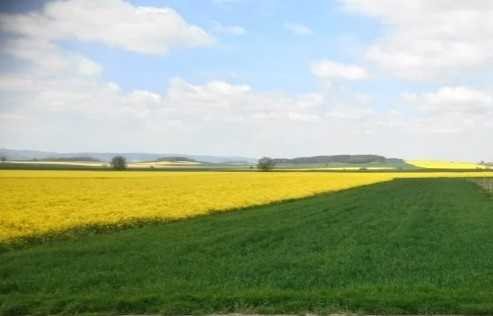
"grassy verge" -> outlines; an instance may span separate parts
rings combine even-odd
[[[167,313],[256,312],[270,313],[321,312],[346,310],[373,313],[457,313],[489,315],[493,313],[493,275],[491,267],[493,260],[493,199],[474,183],[465,180],[443,179],[401,180],[295,201],[164,224],[137,227],[102,235],[82,236],[78,239],[50,242],[0,253],[0,311],[5,315],[21,314],[94,313]]]

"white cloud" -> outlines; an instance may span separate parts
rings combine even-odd
[[[312,29],[307,26],[303,24],[297,23],[285,23],[284,26],[284,28],[292,33],[292,34],[297,35],[310,35],[313,33]]]
[[[80,74],[88,76],[96,76],[101,74],[102,70],[102,66],[101,66],[95,62],[85,57],[81,56],[75,56],[75,61],[77,68],[77,70]]]
[[[199,115],[215,109],[222,110],[231,109],[238,106],[248,98],[248,94],[251,88],[246,85],[233,85],[229,83],[221,81],[211,81],[204,85],[194,85],[178,78],[172,80],[166,94],[165,101],[169,105],[180,109],[185,112],[195,113]]]
[[[403,99],[416,107],[422,111],[443,115],[448,114],[475,115],[480,115],[493,114],[493,93],[485,91],[460,86],[452,87],[445,86],[433,92],[419,94],[413,93],[407,93],[403,95]]]
[[[346,119],[359,120],[365,120],[373,117],[377,114],[368,106],[364,106],[360,105],[356,107],[340,105],[336,105],[327,112],[326,115],[328,117],[346,120]]]
[[[31,63],[33,67],[38,68],[48,74],[51,72],[54,74],[67,73],[73,73],[88,76],[98,76],[102,71],[102,67],[92,60],[88,58],[75,53],[69,53],[62,50],[55,45],[49,42],[32,38],[19,37],[17,38],[5,40],[3,44],[0,48],[0,52]]]
[[[213,32],[217,34],[224,35],[241,36],[246,34],[247,33],[246,29],[240,26],[234,25],[224,25],[216,21],[213,23],[212,32]]]
[[[191,119],[192,121],[205,118],[209,121],[226,122],[242,121],[252,125],[257,121],[273,121],[275,125],[292,121],[307,122],[319,121],[323,110],[324,100],[323,95],[316,93],[293,95],[281,92],[257,92],[247,85],[237,85],[222,81],[211,81],[201,85],[196,85],[178,78],[171,81],[167,91],[163,98],[166,105],[175,108],[183,120]]]
[[[356,152],[372,152],[398,156],[426,154],[436,157],[457,157],[464,160],[480,156],[482,150],[466,137],[486,139],[493,120],[491,114],[466,116],[450,113],[446,115],[423,109],[418,117],[389,110],[376,110],[368,97],[355,95],[353,91],[317,91],[305,94],[296,94],[284,92],[261,92],[248,85],[216,80],[197,84],[178,78],[170,81],[167,89],[161,93],[144,90],[125,92],[114,83],[104,82],[101,78],[79,74],[46,75],[43,71],[7,74],[0,76],[0,124],[1,128],[0,141],[3,146],[41,148],[70,151],[90,150],[109,151],[135,150],[191,153],[265,155],[283,156]],[[453,89],[414,96],[415,105],[425,101],[434,104],[454,101],[461,106],[469,102],[489,104],[488,93]],[[440,136],[454,134],[455,141],[464,143],[459,151],[453,152],[454,146]],[[450,151],[440,151],[445,145]]]
[[[431,1],[427,0],[401,1],[385,0],[341,0],[348,10],[377,18],[384,25],[391,29],[369,47],[366,55],[368,60],[395,75],[402,78],[417,80],[433,80],[450,81],[451,79],[463,77],[465,71],[490,71],[493,67],[493,2],[486,0],[466,1],[444,0]]]
[[[447,85],[433,92],[405,94],[402,100],[414,107],[385,109],[368,97],[335,84],[309,93],[296,93],[284,91],[260,91],[249,85],[217,80],[197,83],[178,78],[171,80],[165,91],[134,90],[126,92],[113,82],[106,82],[101,75],[103,67],[93,60],[79,54],[66,51],[56,45],[59,38],[98,42],[132,51],[161,54],[173,48],[205,45],[212,38],[206,33],[198,32],[172,10],[136,7],[126,2],[116,1],[71,1],[48,3],[42,11],[23,15],[0,15],[0,27],[13,34],[3,41],[0,52],[23,62],[8,73],[4,68],[0,74],[0,142],[1,146],[42,148],[65,151],[97,150],[104,151],[119,151],[132,150],[221,154],[271,155],[282,156],[354,152],[371,152],[399,156],[414,156],[422,152],[435,157],[457,158],[479,157],[486,152],[475,140],[488,139],[492,126],[492,90]],[[331,83],[343,80],[363,80],[370,76],[364,67],[323,60],[310,65],[312,73],[320,79]],[[220,25],[231,33],[240,35],[240,30]],[[66,4],[73,4],[74,12],[67,12]],[[207,34],[197,42],[193,34]],[[94,6],[102,6],[101,10],[92,10]],[[405,17],[394,17],[399,21]]]
[[[311,65],[311,70],[314,75],[321,79],[328,80],[340,79],[349,80],[359,80],[366,79],[369,77],[366,69],[362,67],[355,65],[344,64],[335,62],[328,60],[322,60]]]
[[[0,14],[0,29],[5,32],[16,34],[46,42],[63,39],[73,39],[85,41],[102,43],[106,45],[140,53],[153,54],[164,54],[174,48],[207,46],[213,42],[213,38],[200,27],[187,23],[176,11],[170,8],[163,8],[136,6],[122,0],[91,1],[83,0],[71,0],[48,2],[41,11],[24,14]]]

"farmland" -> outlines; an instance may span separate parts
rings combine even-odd
[[[487,169],[487,166],[475,163],[468,162],[446,161],[424,160],[411,160],[406,162],[414,166],[419,168],[432,169]]]
[[[358,157],[358,155],[339,161],[333,157],[342,157],[341,156],[321,156],[326,158],[327,162],[319,162],[320,157],[300,157],[292,159],[276,159],[275,169],[284,170],[326,170],[341,171],[354,170],[399,171],[406,170],[410,171],[429,170],[441,171],[452,170],[461,171],[485,169],[492,169],[492,165],[470,162],[429,160],[411,160],[393,159],[377,156],[380,160],[358,162],[354,157]],[[136,171],[163,170],[175,171],[180,170],[203,171],[213,170],[218,171],[227,171],[250,170],[255,168],[253,163],[246,161],[203,162],[184,157],[180,160],[170,157],[154,160],[147,160],[129,161],[127,165],[128,169]],[[102,170],[107,171],[111,170],[110,162],[96,159],[80,160],[65,158],[58,159],[12,160],[0,162],[0,169],[15,170]]]
[[[0,0],[0,312],[0,316],[385,316],[493,316],[493,151],[491,144],[493,125],[493,1],[355,0],[282,1],[278,0],[109,0]]]
[[[133,313],[158,313],[173,314],[227,312],[295,313],[302,312],[356,311],[370,313],[454,313],[491,315],[493,311],[493,277],[491,270],[493,247],[493,198],[472,181],[457,179],[400,179],[393,181],[298,200],[173,222],[141,226],[106,234],[86,235],[70,240],[60,240],[0,253],[0,311],[6,315],[18,314]],[[72,179],[81,183],[95,177],[89,173]],[[60,174],[41,177],[42,181],[64,179]],[[112,175],[110,179],[125,179],[126,175]],[[23,174],[26,181],[33,175]]]
[[[51,234],[72,229],[97,225],[101,228],[126,225],[135,221],[172,220],[205,214],[214,211],[224,211],[304,197],[325,192],[337,191],[380,182],[389,181],[397,177],[452,177],[493,176],[490,172],[472,173],[385,173],[289,172],[262,173],[254,172],[106,172],[84,171],[1,171],[0,176],[0,207],[2,214],[0,221],[0,241],[6,241],[24,237]]]

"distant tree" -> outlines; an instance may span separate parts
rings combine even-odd
[[[7,160],[8,159],[4,156],[1,156],[0,159],[1,162],[6,162]]]
[[[275,165],[275,161],[272,158],[268,157],[262,157],[262,158],[258,160],[257,166],[257,170],[258,169],[262,171],[269,171],[273,169]]]
[[[112,158],[111,163],[111,167],[115,170],[125,170],[127,167],[127,163],[125,157],[121,156],[116,156]]]

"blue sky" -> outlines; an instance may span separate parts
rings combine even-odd
[[[410,158],[465,160],[493,160],[492,150],[477,145],[488,136],[493,110],[492,76],[493,44],[488,35],[493,33],[493,6],[486,1],[467,4],[446,0],[433,4],[423,0],[404,2],[368,0],[311,1],[302,5],[294,0],[254,0],[98,1],[69,0],[65,1],[5,1],[0,4],[0,55],[0,114],[1,126],[0,147],[23,148],[63,151],[135,151],[216,154],[292,156],[316,154],[373,153]],[[118,131],[125,141],[103,136]]]
[[[243,36],[221,36],[215,45],[194,50],[175,50],[164,56],[151,56],[134,54],[102,45],[69,41],[62,44],[67,49],[81,52],[91,57],[97,62],[105,65],[104,77],[108,80],[117,80],[121,87],[127,89],[150,89],[158,91],[163,89],[163,83],[174,77],[182,77],[194,82],[201,82],[205,80],[224,79],[252,84],[256,89],[265,90],[287,89],[297,92],[311,91],[316,83],[308,69],[309,63],[316,59],[328,58],[350,63],[359,59],[366,42],[378,33],[378,25],[370,19],[362,19],[342,12],[335,2],[315,1],[309,6],[300,6],[298,1],[235,1],[219,5],[212,1],[131,1],[136,5],[173,7],[187,20],[206,29],[213,28],[215,22],[227,25],[240,25],[247,30]],[[284,23],[302,23],[314,30],[311,36],[294,36],[284,27]],[[327,12],[323,15],[318,13]]]

